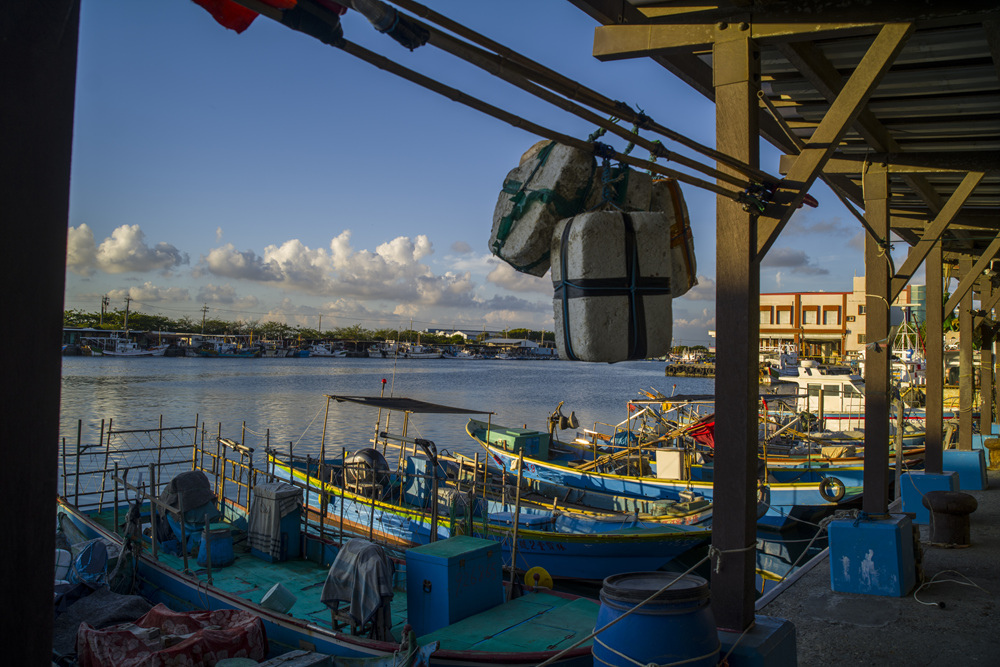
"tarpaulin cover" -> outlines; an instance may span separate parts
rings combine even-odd
[[[162,502],[184,513],[214,502],[216,498],[206,474],[199,470],[192,470],[177,475],[169,481],[159,498]],[[185,515],[185,520],[200,519],[204,517],[193,517]]]
[[[81,624],[77,633],[77,653],[80,667],[100,667],[110,665],[117,667],[162,667],[177,665],[214,665],[220,660],[240,657],[260,661],[268,654],[268,644],[262,619],[250,612],[230,609],[212,611],[179,613],[159,604],[135,622],[98,630],[85,623]]]
[[[350,603],[349,613],[355,626],[360,626],[368,622],[383,605],[387,607],[393,596],[392,586],[394,566],[381,547],[363,539],[357,538],[347,541],[339,552],[330,570],[321,595],[321,602],[334,610],[340,602]]]

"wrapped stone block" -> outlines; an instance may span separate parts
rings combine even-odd
[[[693,237],[687,208],[678,182],[673,179],[654,179],[652,186],[652,195],[648,210],[663,212],[670,221],[670,237],[672,261],[672,280],[671,285],[674,298],[681,296],[697,283],[696,264]]]
[[[523,155],[519,166],[508,173],[495,208],[490,243],[491,252],[519,271],[537,276],[543,276],[550,266],[549,247],[553,229],[559,220],[584,212],[586,199],[593,183],[596,166],[595,159],[589,153],[553,142],[544,141],[536,144]]]
[[[556,343],[561,358],[597,362],[611,362],[660,356],[669,352],[672,333],[671,255],[669,240],[669,220],[664,214],[647,212],[625,213],[614,209],[586,213],[561,221],[553,233],[551,247]]]

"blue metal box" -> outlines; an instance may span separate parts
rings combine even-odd
[[[500,544],[489,540],[465,536],[458,536],[410,549],[406,553],[407,593],[408,622],[419,637],[503,603],[502,565]]]
[[[986,457],[983,449],[974,449],[970,451],[965,451],[952,449],[942,451],[942,466],[944,470],[957,472],[959,476],[959,490],[984,490],[988,487]]]
[[[915,564],[913,527],[908,515],[890,515],[888,519],[854,521],[849,519],[832,521],[828,526],[831,587],[833,591],[897,597],[905,596],[913,589],[915,582]]]
[[[902,475],[900,484],[901,488],[902,506],[903,511],[914,515],[913,523],[924,525],[930,524],[930,511],[922,504],[923,496],[928,492],[937,490],[952,491],[959,491],[959,480],[957,472],[947,471],[941,473],[928,473],[924,471],[911,471]]]

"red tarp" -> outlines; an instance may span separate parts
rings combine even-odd
[[[194,0],[194,2],[202,7],[212,15],[218,23],[227,28],[241,33],[249,27],[258,14],[251,10],[231,0]],[[267,4],[282,10],[293,8],[297,4],[297,0],[262,0]]]
[[[714,449],[715,444],[714,435],[714,418],[710,421],[701,422],[686,431],[686,435],[690,436],[698,443]]]
[[[200,612],[175,613],[163,604],[159,604],[134,623],[122,624],[99,630],[82,622],[77,633],[77,653],[80,667],[165,667],[169,665],[214,665],[221,659],[242,657],[262,661],[269,651],[262,619],[249,612],[231,609]]]

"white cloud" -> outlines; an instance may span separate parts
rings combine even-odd
[[[251,250],[239,251],[229,242],[223,246],[211,250],[207,257],[203,257],[202,262],[212,274],[228,278],[263,282],[281,280],[280,268],[258,256]]]
[[[215,234],[217,242],[222,240],[223,235],[223,231],[220,225],[216,230]]]
[[[84,223],[77,227],[69,227],[67,241],[67,268],[75,273],[86,276],[92,275],[96,267],[96,246],[92,230]]]
[[[110,274],[133,272],[168,271],[189,261],[188,255],[172,245],[162,242],[151,248],[145,241],[145,236],[139,225],[122,225],[114,230],[111,237],[105,239],[97,246],[92,229],[83,222],[79,227],[68,228],[67,268],[74,273],[87,276],[92,275],[97,269]]]
[[[223,305],[232,306],[238,309],[244,309],[255,308],[259,306],[259,299],[253,295],[242,297],[239,296],[235,288],[230,285],[217,286],[211,283],[202,287],[197,294],[197,301],[207,304]]]
[[[472,247],[466,242],[462,241],[454,241],[450,247],[451,251],[460,254],[468,254],[473,251]]]
[[[806,275],[829,275],[829,270],[816,265],[812,261],[804,251],[786,247],[778,247],[771,249],[761,262],[761,267],[774,268],[788,268],[792,273]]]
[[[681,298],[686,300],[695,301],[714,301],[716,297],[716,284],[714,280],[706,276],[698,274],[697,279],[697,284],[690,288]]]
[[[173,287],[159,287],[148,281],[141,286],[133,286],[126,289],[117,289],[107,292],[111,302],[123,301],[127,296],[140,305],[166,302],[182,302],[190,300],[189,290],[183,288]]]
[[[145,242],[145,236],[138,224],[134,225],[122,225],[114,230],[111,237],[106,239],[97,247],[96,256],[97,266],[107,273],[144,272],[159,270],[168,270],[176,266],[189,263],[188,256],[172,245],[162,242],[151,248]]]
[[[553,290],[551,278],[545,277],[538,277],[517,271],[505,262],[493,259],[489,262],[495,265],[487,276],[485,280],[511,292],[547,294],[551,296]]]

